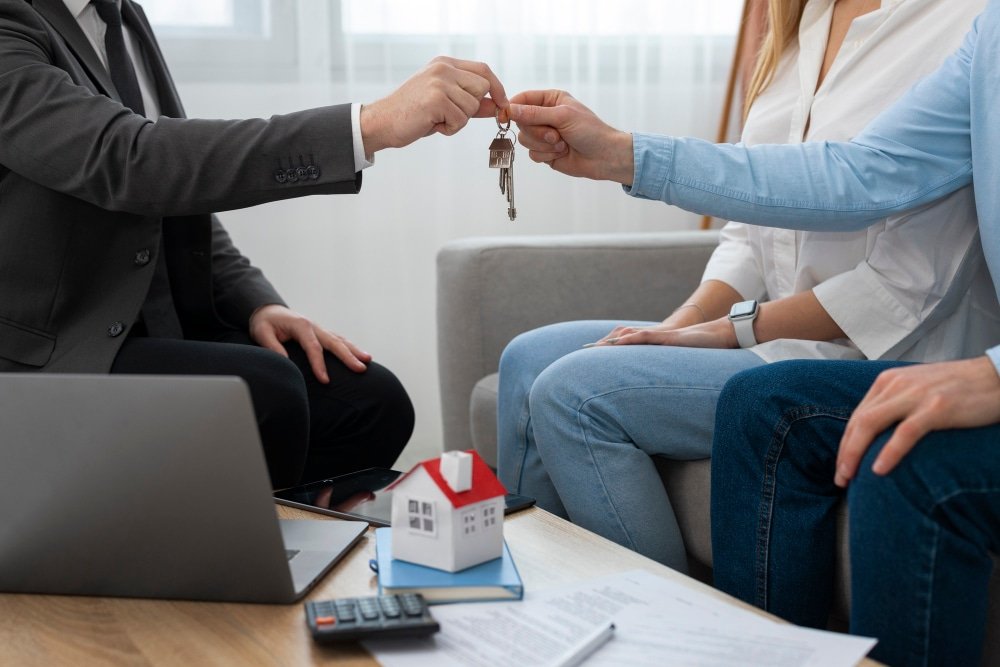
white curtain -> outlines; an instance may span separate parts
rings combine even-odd
[[[743,0],[661,0],[657,2],[580,0],[226,0],[141,0],[155,25],[190,115],[205,117],[266,116],[311,106],[351,101],[369,102],[386,94],[438,53],[488,62],[511,94],[525,89],[554,87],[568,90],[612,125],[628,130],[711,138],[715,131]],[[698,218],[660,204],[629,199],[617,185],[570,179],[529,161],[523,148],[517,154],[514,173],[518,220],[509,223],[495,172],[487,167],[487,146],[497,131],[494,121],[476,120],[454,138],[430,137],[406,149],[379,153],[358,197],[313,197],[228,213],[223,218],[240,248],[264,270],[292,305],[359,343],[396,372],[413,395],[418,415],[412,458],[435,451],[440,434],[434,318],[434,256],[441,244],[463,236],[641,231],[696,228]]]

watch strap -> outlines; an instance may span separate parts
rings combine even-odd
[[[757,341],[754,334],[753,325],[756,318],[731,319],[736,336],[740,348],[749,348],[757,345]]]

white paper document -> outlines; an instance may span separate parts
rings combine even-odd
[[[774,622],[682,584],[639,570],[591,580],[574,586],[527,594],[522,602],[473,603],[436,606],[431,609],[442,630],[428,640],[378,640],[363,643],[384,667],[413,667],[433,664],[437,667],[546,665],[572,649],[593,630],[611,619],[616,627],[613,637],[586,660],[585,666],[656,665],[709,667],[737,665],[752,667],[845,667],[857,664],[875,644],[875,640],[809,629]]]
[[[432,614],[441,626],[441,632],[425,640],[371,640],[362,642],[379,663],[387,667],[425,667],[432,664],[436,667],[518,667],[553,664],[602,624],[608,625],[609,615],[588,611],[580,615],[560,610],[558,606],[545,601],[529,602],[503,602],[469,603],[433,606]]]

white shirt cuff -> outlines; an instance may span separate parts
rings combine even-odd
[[[986,351],[986,355],[990,358],[997,370],[998,374],[1000,374],[1000,345],[999,345]]]
[[[895,359],[901,342],[909,340],[922,324],[921,320],[902,305],[886,288],[879,274],[866,263],[862,263],[853,269],[834,276],[816,285],[812,290],[817,300],[851,341],[869,359],[875,360],[884,358]]]
[[[351,108],[351,116],[353,136],[353,143],[355,171],[360,171],[374,165],[374,155],[370,156],[365,155],[362,132],[361,131],[360,119],[361,103],[352,103]]]

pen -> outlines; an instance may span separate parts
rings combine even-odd
[[[581,663],[591,654],[611,638],[615,629],[614,623],[610,623],[599,627],[585,637],[578,646],[567,651],[562,655],[551,663],[551,667],[572,667]]]

